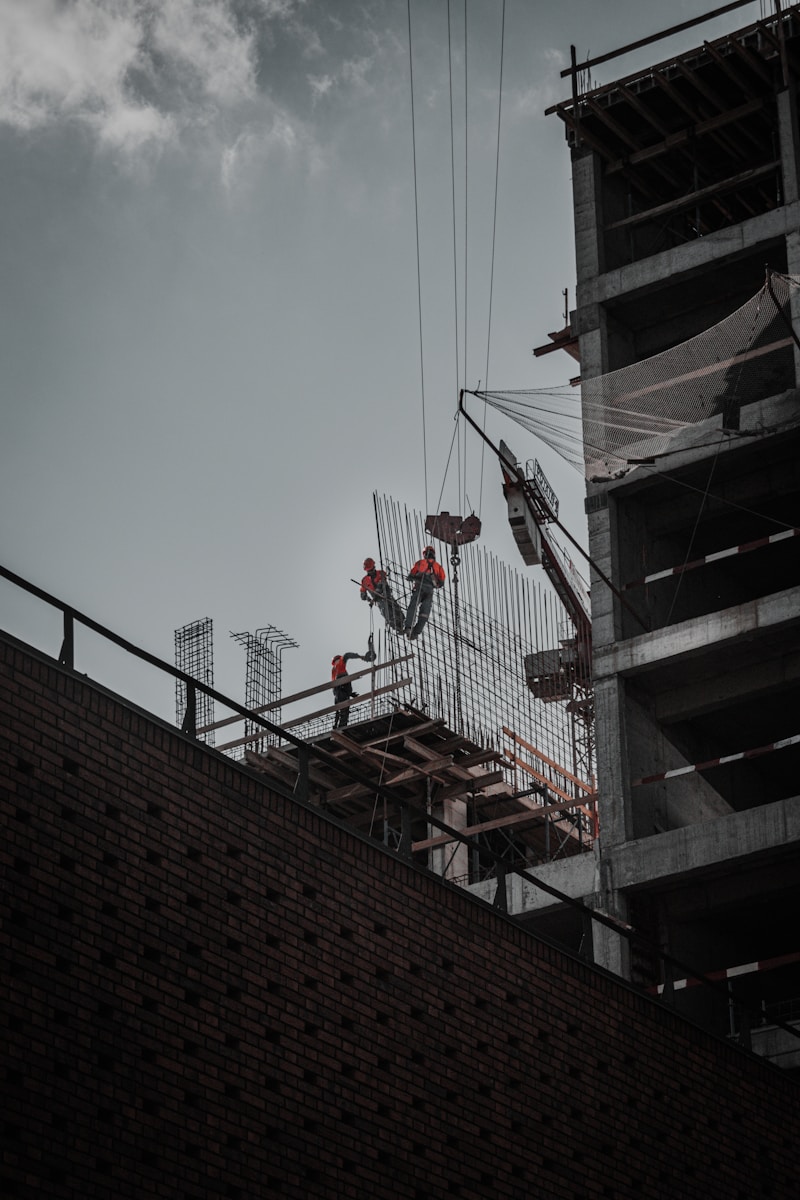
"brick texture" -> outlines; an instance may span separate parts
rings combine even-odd
[[[2,785],[3,1160],[0,1187],[3,1197],[205,1200],[210,1197],[499,1198],[563,1200],[668,1198],[796,1200],[798,1185],[798,1088],[775,1068],[704,1033],[649,998],[530,935],[477,901],[270,788],[229,761],[24,647],[0,640],[0,777]]]

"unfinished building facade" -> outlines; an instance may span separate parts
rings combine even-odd
[[[571,324],[580,349],[590,554],[614,587],[595,574],[592,587],[593,660],[600,823],[594,905],[651,936],[669,953],[728,985],[729,1001],[701,999],[690,978],[669,978],[601,924],[595,927],[595,959],[622,976],[675,996],[683,1011],[723,1031],[737,1021],[736,1001],[745,999],[762,1011],[752,1045],[789,1068],[800,1066],[800,1041],[773,1029],[773,1018],[800,1019],[800,958],[796,915],[800,906],[800,483],[799,303],[800,205],[797,80],[800,75],[800,6],[778,7],[769,18],[602,87],[580,91],[590,64],[572,64],[573,98],[551,109],[564,120],[572,159],[578,296]]]

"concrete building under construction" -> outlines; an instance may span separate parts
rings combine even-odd
[[[796,919],[800,904],[800,557],[800,394],[799,385],[800,177],[797,83],[800,72],[800,5],[774,16],[597,88],[585,85],[595,61],[571,64],[572,96],[549,111],[563,120],[572,161],[578,297],[568,328],[551,337],[580,360],[592,585],[593,664],[600,827],[591,897],[584,878],[560,869],[560,887],[643,932],[676,959],[725,984],[715,1001],[701,997],[686,971],[657,965],[606,926],[594,924],[595,959],[621,975],[674,996],[681,1009],[721,1030],[736,1029],[738,1000],[762,1013],[752,1044],[788,1068],[800,1066],[797,1041],[773,1023],[800,1018],[800,953]]]

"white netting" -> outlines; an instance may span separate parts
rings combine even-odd
[[[735,312],[706,331],[655,356],[601,376],[581,381],[581,400],[567,388],[532,391],[495,391],[478,393],[486,402],[518,422],[591,478],[606,478],[619,474],[637,462],[664,453],[680,430],[719,415],[725,428],[737,429],[740,406],[796,386],[791,328],[790,298],[800,278],[773,273],[758,293]]]

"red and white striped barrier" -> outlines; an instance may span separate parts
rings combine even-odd
[[[679,575],[685,572],[722,559],[735,556],[800,535],[800,529],[793,528],[707,555],[675,567],[670,568],[657,572],[627,583],[623,587],[623,591],[655,582],[659,580]]]
[[[750,759],[800,743],[800,733],[767,745],[720,757],[632,780],[630,786],[634,787],[673,778],[690,773],[699,772],[740,760]]]
[[[662,984],[650,986],[647,990],[652,994],[662,995],[665,989],[671,987],[675,990],[679,990],[703,985],[707,980],[717,981],[729,979],[754,972],[774,969],[792,963],[800,961],[800,952],[794,952],[765,960],[761,960],[744,964],[729,968],[707,972],[703,978],[695,978],[691,977],[674,981],[672,984]]]

